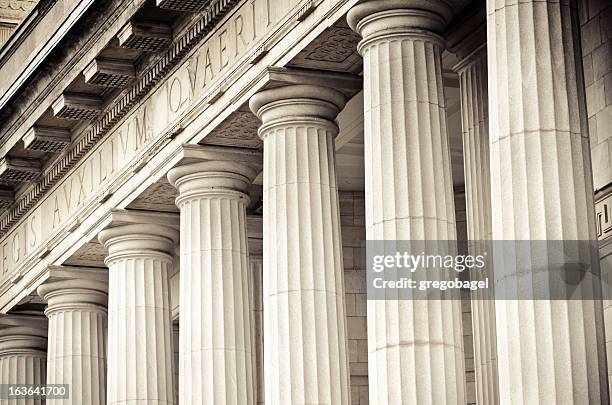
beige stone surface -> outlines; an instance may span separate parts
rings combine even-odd
[[[584,103],[580,89],[583,84],[575,51],[579,45],[574,40],[577,28],[573,23],[569,2],[544,3],[536,1],[487,1],[487,8],[492,210],[492,236],[494,240],[595,240],[591,169]],[[565,404],[608,403],[608,394],[605,379],[605,359],[601,302],[592,300],[551,301],[497,300],[496,305],[496,321],[500,399],[502,403]],[[518,279],[517,269],[509,265],[495,267],[496,278],[508,283]],[[520,273],[530,275],[530,268],[526,266]],[[538,268],[546,268],[550,265],[545,261]]]
[[[146,85],[136,77],[137,98],[115,99],[133,89],[104,93],[105,110],[124,109],[120,115],[104,115],[95,138],[81,135],[91,127],[83,120],[73,128],[74,149],[60,157],[74,162],[50,167],[55,156],[43,156],[41,184],[26,183],[1,195],[19,201],[10,217],[15,224],[1,241],[2,311],[43,305],[33,293],[46,276],[45,266],[72,258],[102,251],[91,239],[107,224],[109,209],[145,209],[176,212],[171,187],[159,179],[179,160],[195,161],[179,147],[186,142],[193,151],[198,143],[266,150],[262,201],[250,170],[235,162],[211,162],[175,169],[170,176],[180,191],[181,227],[181,264],[175,254],[178,238],[173,226],[112,227],[101,235],[107,248],[110,277],[108,316],[105,303],[106,287],[87,280],[46,280],[38,292],[48,303],[49,339],[43,330],[0,327],[0,382],[68,382],[75,387],[69,400],[47,401],[52,404],[178,404],[179,392],[182,404],[464,404],[477,395],[479,404],[606,403],[600,308],[593,303],[505,302],[497,312],[503,323],[495,327],[495,308],[480,299],[462,307],[456,302],[368,302],[361,247],[363,239],[454,239],[456,232],[444,88],[455,86],[443,48],[448,23],[459,16],[459,0],[370,0],[350,11],[349,22],[362,36],[364,90],[345,111],[364,120],[346,119],[347,137],[333,141],[339,131],[335,119],[346,101],[332,86],[281,86],[286,67],[320,69],[328,73],[305,73],[324,83],[326,74],[361,70],[356,40],[343,16],[357,0],[227,0],[221,8],[230,14],[173,15],[138,1],[107,24],[103,34],[80,49],[65,47],[57,56],[74,55],[72,69],[42,62],[40,86],[14,96],[34,101],[27,109],[18,102],[6,116],[9,123],[23,111],[21,123],[0,150],[23,153],[19,140],[64,89],[91,91],[79,73],[114,37],[116,31],[134,12],[172,25],[174,45],[166,52],[137,57],[136,73],[155,65]],[[575,65],[567,5],[573,1],[490,0],[497,8],[489,10],[494,112],[488,130],[485,53],[471,54],[460,70],[469,239],[490,239],[492,211],[498,238],[592,238],[597,225],[604,235],[612,231],[611,208],[600,211],[596,225],[592,220],[592,187],[610,207],[612,102],[612,8],[606,0],[581,0],[580,16],[585,89]],[[54,2],[45,18],[2,68],[1,88],[23,85],[16,78],[70,11],[85,2]],[[248,254],[246,230],[246,209],[264,214],[265,258]],[[502,398],[497,399],[496,346],[499,340],[502,354]],[[250,104],[263,123],[256,138],[257,119],[243,104],[263,87]],[[106,379],[106,326],[108,322],[108,389]],[[493,167],[493,188],[488,187],[490,162]],[[257,191],[250,206],[247,189]],[[0,20],[0,42],[7,31]],[[473,393],[474,365],[478,389]],[[187,31],[191,23],[203,29]],[[114,48],[113,57],[126,56]]]
[[[609,203],[612,179],[612,164],[610,159],[612,152],[612,142],[610,138],[612,130],[612,3],[592,0],[579,2],[579,9],[581,28],[582,54],[587,100],[587,113],[593,171],[594,189],[596,193],[596,215],[597,237],[601,239],[609,238],[610,226],[609,222],[611,205]],[[612,352],[612,332],[608,326],[612,320],[612,300],[604,300],[605,333],[606,349],[608,353]],[[600,250],[602,270],[610,272],[609,251],[603,245]],[[612,382],[612,368],[608,362],[608,382]]]
[[[174,245],[178,240],[178,232],[167,226],[147,223],[118,226],[102,231],[99,236],[100,241],[109,251],[105,262],[109,269],[108,330],[108,352],[107,405],[134,405],[144,403],[154,405],[174,405],[175,393],[174,388],[172,326],[168,275],[172,268]]]
[[[68,384],[70,388],[69,398],[61,399],[49,399],[45,402],[49,405],[78,405],[83,404],[106,405],[106,371],[107,315],[108,283],[90,279],[85,269],[81,278],[51,282],[41,285],[38,289],[38,293],[48,304],[45,313],[49,319],[47,361],[47,384]]]
[[[449,10],[444,2],[415,4],[392,0],[366,2],[353,8],[348,15],[349,24],[364,37],[358,48],[364,59],[364,111],[366,234],[368,240],[415,240],[428,239],[451,240],[456,238],[454,207],[441,64],[442,40],[438,34],[443,28]],[[463,403],[465,399],[464,366],[460,300],[426,301],[386,299],[368,301],[368,333],[370,402],[374,404],[439,403]]]
[[[361,244],[365,237],[365,197],[363,192],[349,192],[341,191],[339,195],[339,201],[341,224],[343,239],[342,243],[344,267],[346,316],[348,329],[346,333],[350,373],[351,405],[365,405],[369,404],[368,387],[368,374],[367,325],[367,295],[365,289],[366,276],[361,259],[362,249]]]
[[[595,191],[601,190],[612,182],[612,166],[610,159],[612,124],[612,35],[609,28],[612,17],[612,5],[598,5],[591,1],[580,2],[582,45],[582,63],[583,63],[587,102],[587,113],[593,165],[593,179]]]
[[[250,271],[246,227],[246,208],[249,202],[247,189],[258,172],[247,166],[229,161],[207,161],[176,167],[168,173],[169,181],[180,191],[176,201],[181,211],[180,334],[179,357],[179,397],[181,402],[189,404],[222,404],[249,405],[255,403],[253,354]]]
[[[346,102],[342,93],[327,87],[307,85],[293,85],[260,92],[250,99],[250,106],[263,123],[258,132],[264,143],[263,216],[263,265],[264,350],[265,398],[267,404],[277,405],[325,403],[343,405],[350,403],[341,236],[335,168],[334,138],[339,129],[333,121]]]

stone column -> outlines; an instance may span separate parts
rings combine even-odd
[[[589,142],[585,119],[583,78],[580,61],[575,1],[556,2],[488,0],[487,7],[492,215],[492,240],[595,240],[595,230]],[[496,301],[496,321],[500,399],[503,404],[602,404],[608,402],[602,327],[601,300],[513,300],[505,299]],[[568,262],[548,262],[546,252],[539,252],[538,263],[525,263],[520,269],[509,265],[495,266],[496,283],[536,282]],[[588,265],[595,264],[596,257],[585,255],[582,259]],[[529,264],[538,266],[530,270]]]
[[[264,362],[263,310],[263,292],[262,288],[263,268],[263,260],[261,256],[250,254],[250,284],[252,287],[251,298],[253,339],[254,343],[254,354],[253,359],[255,366],[255,371],[256,401],[257,405],[265,405],[264,378]]]
[[[487,86],[486,48],[483,47],[464,59],[455,68],[459,74],[461,97],[464,162],[468,240],[477,242],[469,252],[475,256],[485,254],[483,241],[491,239],[490,173],[489,164],[488,109]],[[499,403],[497,367],[497,354],[495,328],[495,302],[490,290],[477,290],[471,293],[472,318],[476,379],[477,403],[494,405]],[[493,272],[491,261],[489,259],[487,273],[491,281]],[[477,272],[471,272],[472,279],[477,276]]]
[[[99,234],[100,242],[107,248],[109,253],[105,261],[109,269],[108,332],[108,379],[107,404],[128,405],[146,404],[169,405],[174,404],[174,386],[172,364],[172,328],[168,274],[172,266],[173,245],[178,239],[178,232],[166,226],[150,224],[132,224],[106,229]]]
[[[43,284],[38,289],[38,293],[48,304],[45,313],[49,319],[47,363],[47,384],[69,384],[70,389],[69,399],[47,399],[47,405],[78,405],[83,404],[106,405],[106,347],[108,286],[106,282],[83,278],[76,278]]]
[[[328,87],[308,85],[294,85],[261,91],[250,99],[250,108],[264,122],[258,132],[264,143],[263,283],[265,400],[271,405],[310,404],[333,404],[344,405],[350,403],[341,241],[338,198],[335,170],[334,138],[339,131],[334,119],[345,103],[344,95]]]
[[[179,382],[181,402],[193,405],[206,404],[249,405],[254,404],[250,295],[249,274],[249,262],[246,229],[246,208],[249,202],[247,190],[257,173],[246,165],[229,161],[207,161],[177,167],[168,172],[168,179],[179,191],[176,203],[181,212],[181,241]]]
[[[173,333],[173,372],[174,376],[175,396],[175,404],[179,404],[179,350],[180,332],[179,321],[174,321],[172,325]]]
[[[470,245],[470,255],[483,255],[487,260],[485,241],[491,240],[491,203],[489,154],[489,137],[487,75],[486,29],[484,11],[464,20],[447,37],[450,50],[455,53],[459,61],[453,68],[459,74],[461,110],[467,225],[467,239],[476,243]],[[476,397],[477,403],[495,405],[499,403],[495,325],[495,303],[492,291],[479,289],[471,292],[472,323],[476,380]],[[492,260],[488,260],[486,271],[482,275],[474,271],[469,275],[472,280],[487,277],[493,282]]]
[[[23,385],[43,385],[46,381],[46,364],[47,332],[44,328],[29,326],[10,326],[0,330],[0,384]],[[45,403],[43,399],[13,399],[9,400],[0,400],[1,404],[22,405],[41,405]]]
[[[446,124],[441,56],[443,42],[439,34],[451,16],[451,10],[444,1],[418,2],[399,0],[374,0],[358,4],[349,11],[348,22],[364,38],[357,47],[364,59],[364,115],[366,234],[368,240],[455,240],[456,234],[449,145]],[[464,363],[461,318],[461,303],[457,293],[457,300],[402,300],[392,299],[368,301],[368,368],[370,403],[377,404],[464,403],[465,392]]]

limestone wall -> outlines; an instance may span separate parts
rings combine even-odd
[[[368,404],[368,365],[367,332],[366,277],[361,258],[361,243],[365,238],[365,198],[363,193],[353,192],[340,192],[340,210],[342,230],[345,286],[348,347],[349,353],[351,395],[352,405],[363,405]]]

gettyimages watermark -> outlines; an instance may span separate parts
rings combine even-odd
[[[478,241],[460,242],[447,240],[427,241],[397,241],[364,241],[367,295],[370,300],[394,300],[403,299],[420,300],[457,299],[462,290],[470,292],[473,299],[499,300],[587,300],[612,299],[612,265],[608,266],[606,262],[600,263],[598,241]]]

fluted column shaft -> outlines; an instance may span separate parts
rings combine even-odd
[[[181,211],[180,343],[179,348],[179,397],[181,402],[194,405],[205,404],[249,405],[254,403],[251,321],[248,249],[246,231],[246,208],[250,200],[246,193],[251,182],[257,173],[245,165],[227,161],[210,161],[176,167],[167,174],[170,181],[180,191],[176,201]]]
[[[134,224],[107,229],[100,233],[99,239],[107,248],[109,253],[105,261],[109,269],[108,330],[108,375],[107,404],[150,404],[159,405],[174,404],[174,398],[172,328],[168,274],[172,267],[173,244],[178,240],[178,232],[168,227],[150,224]]]
[[[468,240],[477,242],[471,246],[473,256],[485,254],[483,241],[491,240],[491,205],[489,155],[487,77],[487,56],[486,49],[484,46],[464,57],[455,68],[459,75],[460,87],[463,148],[465,183]],[[490,290],[480,289],[471,292],[472,321],[476,380],[476,396],[479,404],[496,405],[499,401],[497,367],[497,354],[495,328],[495,302]],[[492,262],[488,259],[486,273],[492,281]],[[477,272],[471,272],[472,279],[477,276]]]
[[[265,401],[271,405],[312,404],[333,404],[344,405],[349,403],[348,365],[343,284],[343,268],[337,183],[336,185],[334,139],[339,129],[333,121],[345,102],[342,94],[328,87],[304,85],[296,85],[261,91],[251,99],[250,106],[263,122],[258,132],[264,142],[263,285]]]
[[[492,235],[494,240],[595,240],[595,230],[589,142],[585,124],[583,82],[578,52],[575,1],[533,1],[487,0],[487,9],[492,209]],[[497,300],[496,305],[496,321],[500,399],[503,404],[602,404],[608,402],[602,330],[601,302],[591,299],[579,300]],[[558,262],[548,263],[544,251],[535,269],[513,267],[509,265],[495,266],[495,278],[507,283],[536,277],[545,269],[552,271],[559,266]]]
[[[263,266],[263,260],[261,256],[250,254],[250,285],[252,286],[251,293],[252,323],[254,347],[254,354],[253,359],[255,366],[256,403],[259,405],[265,404],[264,379],[264,364],[263,307],[263,292],[262,288]]]
[[[107,283],[84,278],[58,281],[45,284],[38,288],[38,293],[48,304],[45,313],[49,319],[47,363],[47,384],[70,384],[70,394],[68,398],[47,400],[47,405],[78,405],[83,404],[106,405],[106,370],[107,294],[108,288]]]
[[[454,240],[456,236],[449,147],[446,124],[441,56],[443,43],[439,34],[451,12],[444,1],[420,2],[418,6],[404,0],[376,0],[360,3],[348,12],[349,25],[364,37],[358,47],[364,61],[364,115],[366,234],[368,240]],[[461,319],[461,304],[458,295],[456,300],[402,300],[392,299],[368,301],[368,370],[370,402],[374,404],[422,404],[463,403],[465,395],[464,364]]]
[[[0,329],[0,384],[23,385],[44,385],[46,381],[46,363],[47,331],[41,328],[26,326],[15,326]],[[0,400],[1,405],[41,405],[45,403],[43,399],[33,399],[6,399]]]

